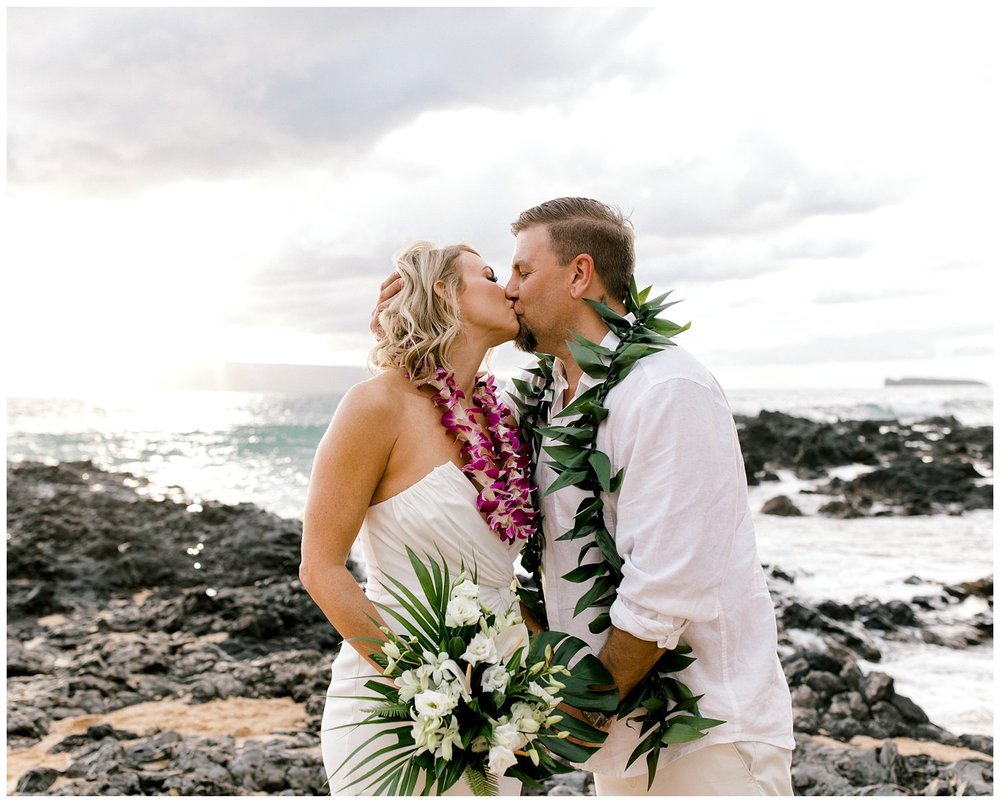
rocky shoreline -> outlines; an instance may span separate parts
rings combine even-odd
[[[818,422],[777,412],[763,411],[755,417],[735,416],[749,485],[756,485],[778,479],[778,471],[787,470],[800,480],[817,481],[807,492],[831,497],[817,512],[833,518],[855,518],[867,516],[959,514],[965,511],[993,508],[993,426],[966,427],[953,417],[934,417],[908,424],[892,420]],[[793,500],[778,496],[767,503],[762,512],[778,515],[802,515]],[[858,475],[849,481],[830,476],[829,470],[844,466],[858,466]]]
[[[341,641],[297,582],[301,522],[282,519],[252,505],[192,504],[178,491],[168,497],[152,492],[145,479],[79,462],[52,466],[36,463],[8,464],[7,625],[8,687],[8,793],[26,794],[326,794],[317,734],[331,662]],[[861,671],[858,660],[878,661],[878,639],[916,639],[958,647],[992,642],[992,577],[972,579],[907,602],[859,598],[852,603],[805,602],[795,594],[795,577],[773,565],[767,569],[778,616],[782,662],[792,690],[797,734],[794,779],[797,794],[992,794],[992,737],[952,734],[937,726],[882,673]],[[788,468],[823,483],[827,467],[852,463],[900,468],[913,482],[884,482],[836,490],[858,515],[915,514],[921,505],[949,514],[992,504],[992,428],[964,429],[952,421],[893,431],[883,424],[825,425],[764,413],[739,422],[751,482],[767,481],[770,472]],[[577,771],[525,794],[593,794],[590,775]],[[928,466],[965,464],[975,469],[979,479],[964,469],[933,477],[944,490],[913,495],[926,478],[912,460]],[[972,596],[984,610],[966,621],[954,610]]]

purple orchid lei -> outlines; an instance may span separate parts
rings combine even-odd
[[[472,404],[467,407],[463,404],[465,393],[456,386],[453,374],[439,367],[433,377],[422,382],[419,386],[432,388],[434,404],[443,410],[441,422],[445,429],[460,441],[464,462],[463,471],[478,489],[477,508],[491,529],[506,543],[529,539],[537,530],[537,512],[532,495],[536,489],[532,482],[532,470],[528,445],[523,441],[510,411],[497,397],[493,377],[488,374],[478,375],[472,394]],[[470,416],[477,412],[485,417],[487,435],[482,431]]]

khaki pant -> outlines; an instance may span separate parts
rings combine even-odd
[[[793,795],[790,772],[792,751],[759,742],[739,742],[707,746],[684,756],[657,770],[652,788],[647,791],[647,777],[645,773],[631,778],[620,778],[598,774],[594,774],[596,794],[602,796],[660,795],[665,796],[696,795],[715,796],[789,796]]]

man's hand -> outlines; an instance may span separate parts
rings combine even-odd
[[[372,313],[370,323],[370,329],[374,335],[378,338],[382,337],[383,332],[379,323],[379,318],[381,314],[386,308],[389,302],[403,287],[403,281],[398,272],[393,272],[380,286],[380,293],[378,297],[376,305]]]
[[[602,725],[596,722],[592,722],[587,719],[584,712],[566,703],[561,703],[557,706],[557,710],[565,716],[570,716],[606,733],[608,732],[611,723],[610,719]],[[583,741],[572,736],[567,736],[568,741],[584,746],[591,747],[599,747],[599,744]],[[559,729],[558,724],[555,729]]]

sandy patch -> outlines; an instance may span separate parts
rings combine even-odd
[[[238,744],[246,740],[286,731],[303,730],[308,720],[304,705],[287,698],[264,699],[231,698],[194,705],[180,699],[143,703],[104,714],[87,715],[54,721],[50,725],[50,732],[37,744],[31,747],[7,752],[7,793],[13,793],[18,779],[29,769],[45,766],[64,771],[74,760],[66,753],[49,754],[48,750],[68,735],[84,733],[90,726],[106,723],[115,728],[146,736],[158,731],[175,731],[183,735],[217,736],[234,735]]]
[[[900,756],[925,755],[938,761],[950,763],[968,759],[983,760],[992,763],[994,757],[968,748],[918,740],[906,737],[892,737]],[[809,737],[827,745],[844,749],[849,747],[872,748],[882,745],[886,740],[860,735],[855,736],[847,743],[823,735],[815,735]]]

